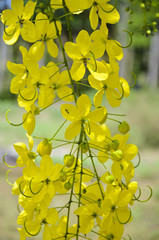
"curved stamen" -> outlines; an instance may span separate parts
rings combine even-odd
[[[137,162],[136,166],[133,167],[136,168],[140,165],[141,160],[141,156],[138,151],[138,158],[139,156],[138,163]]]
[[[7,154],[6,152],[3,157],[3,161],[6,166],[10,168],[14,168],[18,167],[18,165],[12,166],[6,163],[5,158],[5,157]]]
[[[44,185],[44,182],[43,182],[41,187],[40,187],[39,191],[35,192],[33,192],[31,185],[32,181],[34,178],[34,177],[30,180],[29,184],[29,188],[32,194],[37,195],[42,189]]]
[[[89,64],[93,71],[96,72],[97,70],[97,65],[94,53],[91,51],[89,51],[93,57],[93,59],[95,64],[95,68],[94,70],[90,64]]]
[[[149,197],[146,200],[139,200],[139,198],[137,198],[134,196],[136,201],[137,200],[138,202],[146,202],[149,201],[152,196],[153,193],[152,188],[150,186],[147,186],[150,189],[150,194]],[[140,188],[139,189],[140,189]],[[141,190],[140,191],[141,191]]]
[[[8,34],[6,31],[6,23],[8,19],[4,22],[4,33],[9,37],[13,36],[16,31],[16,26],[12,34]]]
[[[26,227],[26,224],[27,218],[24,222],[24,228],[27,233],[31,236],[35,236],[39,234],[41,230],[41,224],[40,227],[37,233],[33,234],[28,231]]]
[[[123,48],[127,48],[131,46],[132,42],[132,34],[126,30],[121,30],[127,32],[130,38],[130,43],[128,45],[124,46],[123,46],[116,41],[110,38],[109,39],[113,40],[119,47]]]
[[[139,199],[141,195],[141,190],[138,186],[139,194],[136,198],[135,193],[134,195],[134,199],[131,199],[134,201]]]
[[[31,196],[28,196],[24,194],[21,188],[21,186],[24,181],[21,181],[19,185],[19,189],[21,194],[27,198],[31,198]]]
[[[134,81],[133,85],[130,86],[130,88],[132,88],[136,85],[137,81],[137,77],[136,77],[135,73],[132,72],[132,74],[134,77]]]
[[[7,171],[6,174],[6,180],[9,185],[13,186],[14,184],[11,183],[8,179],[8,173],[13,169],[11,169]]]
[[[104,11],[106,13],[110,13],[116,8],[117,4],[117,0],[115,0],[115,3],[112,9],[108,11],[106,11],[99,3],[97,4],[101,7],[102,11]]]
[[[11,123],[8,118],[8,116],[7,116],[9,111],[12,111],[9,109],[6,113],[6,119],[9,124],[13,126],[19,126],[23,125],[26,120],[28,116],[28,113],[22,122],[18,124]]]
[[[128,208],[130,212],[130,213],[129,217],[127,221],[123,222],[120,221],[116,210],[115,209],[117,220],[118,220],[120,224],[124,224],[128,223],[131,218],[132,215],[131,210],[132,209]]]
[[[128,234],[127,235],[129,238],[129,240],[132,240],[131,236]],[[125,237],[121,239],[126,240],[127,240]]]
[[[19,94],[23,100],[27,101],[31,101],[35,99],[33,98],[35,98],[37,93],[35,89],[35,94],[34,95],[31,99],[27,99],[23,97],[19,89]]]
[[[112,89],[109,89],[113,97],[117,100],[121,100],[124,96],[124,89],[121,83],[119,83],[121,87],[122,91],[122,94],[120,98],[117,98],[113,92]]]

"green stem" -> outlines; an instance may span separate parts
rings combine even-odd
[[[68,64],[66,57],[65,51],[64,48],[61,37],[60,36],[56,21],[55,17],[54,19],[54,15],[53,13],[50,5],[49,4],[50,11],[52,15],[52,19],[53,19],[56,31],[57,39],[58,37],[59,42],[63,57],[65,65],[69,75],[70,81],[72,87],[73,93],[75,100],[75,104],[76,102],[77,101],[74,87],[73,83],[73,79],[72,79]]]
[[[67,121],[68,120],[65,120],[55,133],[52,138],[49,139],[49,141],[53,140],[54,138],[58,133]]]
[[[81,128],[81,130],[80,136],[79,138],[78,147],[76,159],[76,162],[73,173],[72,187],[71,189],[70,198],[68,204],[67,220],[66,230],[65,239],[66,240],[67,240],[68,228],[69,224],[70,212],[71,208],[72,198],[74,194],[73,192],[75,180],[75,172],[78,165],[78,160],[80,148],[80,146],[82,139],[83,133]],[[76,240],[78,239],[78,235],[76,239]],[[77,228],[77,232],[79,231]],[[79,226],[78,227],[79,229]]]
[[[68,12],[69,14],[69,12],[66,6],[65,1],[66,0],[63,0],[63,6],[66,17],[65,15],[66,19],[67,27],[67,30],[69,34],[69,39],[72,43],[73,42],[72,31],[72,30],[69,17]]]
[[[103,199],[104,199],[104,194],[101,187],[100,183],[100,179],[95,166],[93,158],[90,147],[89,146],[88,142],[85,131],[84,133],[86,143],[87,141],[88,146],[89,156],[90,156],[93,167],[97,180],[100,191]]]

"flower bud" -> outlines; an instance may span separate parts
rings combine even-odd
[[[64,185],[64,187],[66,190],[70,190],[72,188],[72,184],[70,182],[66,182]]]
[[[151,30],[149,28],[146,32],[146,36],[149,36],[151,34]]]
[[[158,23],[154,21],[152,24],[154,26],[158,25],[156,24]]]
[[[112,156],[113,160],[118,161],[116,162],[120,162],[122,160],[123,156],[123,153],[120,149],[115,151],[112,153]]]
[[[119,146],[119,141],[117,139],[115,139],[113,140],[112,141],[109,145],[111,150],[112,149],[117,150]]]
[[[61,182],[65,182],[67,179],[67,173],[65,171],[61,171],[60,174],[60,180]]]
[[[159,18],[159,12],[157,13],[156,14],[156,18]]]
[[[137,190],[138,186],[137,182],[135,181],[133,181],[129,183],[128,186],[128,190],[130,190],[132,194],[135,194]]]
[[[35,107],[34,114],[34,115],[38,115],[40,112],[40,111],[39,107]]]
[[[64,156],[64,160],[63,158],[65,166],[69,168],[72,167],[73,163],[74,165],[75,157],[73,155],[67,154]]]
[[[141,2],[140,7],[144,9],[145,8],[145,4],[143,2],[142,4]]]
[[[129,124],[125,121],[121,122],[118,126],[118,131],[123,134],[126,134],[130,129],[130,128]]]
[[[107,176],[106,177],[106,182],[112,184],[114,181],[114,176],[113,175],[109,175]]]
[[[52,150],[52,142],[47,139],[43,139],[45,140],[41,141],[37,148],[37,151],[41,157],[45,155],[50,155]]]
[[[88,143],[86,142],[82,142],[81,145],[81,150],[84,154],[85,153],[88,151],[89,147]]]

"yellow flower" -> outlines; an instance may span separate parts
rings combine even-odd
[[[104,107],[90,111],[92,105],[91,101],[87,95],[83,94],[78,98],[77,103],[77,107],[73,105],[69,104],[65,104],[61,105],[61,112],[63,116],[63,117],[72,122],[68,128],[66,129],[65,136],[66,139],[70,140],[72,139],[80,133],[81,127],[83,125],[85,131],[90,138],[93,139],[100,141],[102,140],[104,134],[102,129],[98,122],[102,121],[106,114],[106,110]]]
[[[12,11],[11,9],[7,9],[2,12],[1,21],[7,26],[8,26],[5,30],[3,37],[5,43],[9,45],[11,45],[15,43],[18,39],[21,32],[22,32],[22,36],[25,31],[23,28],[30,28],[28,27],[34,28],[34,24],[28,20],[32,17],[32,16],[34,13],[36,2],[31,1],[31,0],[27,2],[27,3],[24,7],[24,3],[23,0],[12,0],[11,3]],[[32,36],[33,41],[34,40],[33,38],[36,36]],[[21,24],[23,27],[21,30]]]
[[[105,229],[105,226],[110,226],[111,222],[112,224],[113,219],[116,219],[123,224],[130,221],[131,217],[131,213],[129,209],[128,208],[128,204],[130,203],[132,195],[131,194],[128,190],[124,190],[122,191],[117,188],[115,188],[109,193],[108,197],[105,198],[102,203],[101,207],[102,211],[103,209],[104,217],[101,223],[101,229]]]
[[[100,30],[97,30],[92,33],[90,37],[94,41],[94,45],[97,49],[98,51],[99,57],[103,57],[105,50],[107,54],[108,54],[109,58],[114,58],[119,61],[123,58],[123,51],[121,46],[120,43],[115,40],[110,39],[108,35],[108,30],[107,26],[104,26],[100,27]]]
[[[32,161],[34,161],[36,157],[36,153],[34,152],[32,152],[33,144],[34,144],[33,141],[32,137],[27,134],[28,139],[29,143],[29,150],[26,145],[27,144],[25,144],[21,142],[16,143],[13,145],[15,149],[19,156],[17,159],[17,165],[20,167],[24,167],[25,165],[29,166],[30,165]]]
[[[56,187],[55,189],[54,181],[56,181],[60,178],[60,174],[61,170],[63,167],[64,166],[60,164],[56,164],[54,165],[52,160],[50,156],[48,155],[44,155],[41,160],[40,165],[40,170],[38,174],[34,177],[30,183],[33,201],[38,202],[42,201],[47,193],[48,194],[49,194],[51,198],[53,198],[56,192]],[[36,193],[38,194],[35,194]]]
[[[66,0],[66,4],[69,9],[71,12],[75,12],[86,9],[91,8],[89,16],[90,23],[93,30],[94,30],[97,28],[98,24],[98,16],[104,23],[108,23],[113,24],[118,22],[120,17],[118,11],[111,5],[106,3],[110,0],[81,0],[77,1],[71,0]]]
[[[96,107],[100,106],[101,105],[104,93],[106,94],[106,97],[109,103],[112,107],[117,107],[121,104],[121,100],[123,97],[127,97],[129,94],[129,86],[126,80],[122,78],[119,77],[119,67],[117,62],[113,61],[111,61],[111,64],[106,64],[105,62],[105,65],[107,68],[109,75],[108,73],[108,77],[102,80],[98,77],[99,73],[95,75],[95,73],[92,73],[92,75],[89,75],[88,80],[91,86],[99,91],[94,95],[94,103]],[[98,69],[97,67],[97,71],[98,73]]]
[[[81,206],[74,211],[74,214],[78,215],[80,220],[80,232],[83,232],[81,233],[86,234],[90,232],[94,226],[95,224],[94,220],[96,219],[97,222],[100,222],[100,217],[102,214],[101,208],[95,203],[96,204],[90,204]]]
[[[36,47],[38,43],[38,46],[36,50],[37,51],[41,52],[42,57],[44,54],[45,46],[44,42],[46,42],[48,53],[53,57],[57,57],[58,55],[58,48],[54,41],[52,41],[56,38],[57,38],[56,30],[54,22],[52,22],[50,23],[48,18],[47,15],[46,15],[42,13],[38,13],[35,20],[35,25],[36,29],[37,39],[39,42],[33,44],[33,47]],[[58,28],[59,34],[61,34],[61,24],[58,20],[56,23]],[[41,41],[39,40],[43,40]]]
[[[124,228],[123,224],[120,224],[115,218],[109,227],[108,226],[104,226],[102,229],[102,230],[99,231],[99,236],[98,240],[106,240],[104,239],[111,240],[121,240],[124,230]]]
[[[92,65],[96,65],[96,58],[95,54],[97,51],[91,45],[91,39],[87,31],[83,30],[81,30],[76,38],[76,43],[68,42],[65,43],[65,50],[68,56],[73,59],[73,63],[71,69],[71,73],[72,77],[75,81],[79,81],[80,80],[84,77],[86,69],[85,68],[85,63],[87,67],[88,68],[93,70],[91,71],[95,70],[96,67]]]

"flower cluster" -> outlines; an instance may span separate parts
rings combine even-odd
[[[119,62],[123,57],[122,45],[117,41],[110,38],[107,24],[116,24],[119,20],[120,16],[115,7],[109,4],[109,0],[50,0],[47,4],[43,4],[44,11],[40,10],[42,6],[31,0],[24,6],[23,0],[12,0],[11,5],[12,9],[2,11],[1,20],[4,25],[4,32],[3,39],[6,44],[11,45],[17,41],[20,35],[24,41],[29,42],[29,49],[23,46],[19,47],[22,57],[22,63],[15,63],[8,61],[7,66],[9,70],[13,75],[10,86],[10,92],[17,95],[18,106],[25,109],[22,123],[17,125],[10,122],[7,117],[8,122],[14,126],[23,125],[28,139],[28,147],[25,143],[19,142],[14,144],[14,148],[18,155],[15,167],[22,168],[22,176],[15,181],[12,188],[12,194],[18,195],[19,213],[17,221],[20,240],[38,235],[42,230],[43,240],[89,239],[108,240],[121,240],[124,230],[124,225],[132,220],[131,207],[135,201],[140,201],[141,192],[137,182],[133,180],[135,167],[132,160],[139,155],[137,145],[127,143],[129,136],[130,125],[125,121],[119,121],[111,117],[121,116],[107,111],[106,104],[114,108],[120,106],[122,99],[129,96],[130,88],[128,83],[124,78],[119,76]],[[49,107],[58,106],[60,102],[61,114],[65,120],[52,137],[33,137],[33,133],[36,126],[36,116]],[[79,14],[90,8],[89,18],[92,31],[90,35],[84,28],[78,33],[74,42],[72,38],[71,25],[69,15]],[[66,18],[68,32],[71,39],[63,44],[62,37],[62,24],[60,20]],[[118,133],[112,136],[106,123],[112,120],[118,124]],[[70,122],[65,131],[64,139],[55,139],[57,134],[66,122]],[[40,66],[39,62],[43,57],[46,50],[52,59],[44,66]],[[85,89],[90,88],[94,94],[93,101],[88,97],[87,92],[82,93],[80,86],[85,86]],[[54,161],[54,148],[59,148],[59,159],[63,158],[63,163]],[[63,58],[61,62],[57,63],[54,58],[58,57],[60,51]],[[60,150],[66,145],[70,146],[65,151],[64,157]],[[34,151],[34,141],[38,141],[42,140]],[[57,9],[61,9],[62,15],[57,17]],[[56,200],[64,197],[65,203],[60,205],[62,200]],[[97,165],[102,167],[100,172]],[[137,190],[139,192],[138,196],[135,195]],[[57,141],[63,144],[57,145]]]

